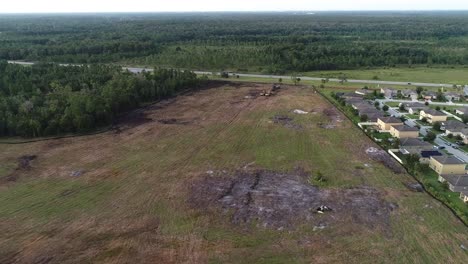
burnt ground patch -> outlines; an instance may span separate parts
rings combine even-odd
[[[276,115],[272,117],[272,119],[273,123],[282,125],[283,126],[290,129],[300,130],[304,128],[301,125],[294,123],[294,119],[292,117],[285,115]]]
[[[308,181],[309,177],[301,173],[285,173],[263,170],[240,170],[229,175],[221,172],[208,175],[193,183],[190,188],[189,202],[192,207],[202,210],[211,210],[230,217],[230,221],[234,224],[255,224],[263,227],[281,230],[285,229],[289,230],[294,229],[298,225],[306,224],[321,229],[340,224],[354,225],[359,228],[364,227],[370,229],[380,229],[386,232],[390,231],[390,214],[397,206],[384,200],[381,193],[373,188],[363,186],[354,188],[338,189],[324,189],[311,185]],[[323,204],[333,210],[321,214],[316,211]]]
[[[33,161],[38,157],[35,155],[23,155],[17,159],[17,166],[13,172],[7,176],[0,180],[0,184],[2,181],[3,183],[8,182],[14,182],[18,180],[22,172],[30,170],[32,168],[31,165],[32,161]]]
[[[365,151],[368,156],[372,159],[376,161],[381,163],[395,173],[400,174],[405,173],[405,171],[403,167],[385,151],[377,148],[372,147],[368,147]]]

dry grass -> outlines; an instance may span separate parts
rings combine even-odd
[[[363,150],[374,144],[340,114],[333,115],[327,114],[332,106],[311,90],[301,87],[287,87],[274,97],[244,98],[255,90],[264,89],[263,84],[224,85],[181,96],[176,99],[154,105],[143,111],[146,121],[123,123],[120,131],[73,139],[66,139],[19,145],[2,145],[0,155],[2,167],[0,179],[13,171],[18,157],[25,155],[37,155],[29,170],[22,170],[16,182],[3,182],[0,186],[0,263],[33,263],[38,262],[67,263],[97,262],[102,263],[291,263],[327,263],[331,262],[372,263],[376,261],[391,263],[439,263],[443,261],[460,264],[467,258],[468,253],[460,248],[461,243],[468,247],[468,230],[446,209],[425,194],[411,192],[403,185],[412,179],[406,174],[396,175],[367,156]],[[298,230],[288,232],[231,224],[228,216],[220,214],[207,214],[202,210],[190,207],[188,201],[188,185],[212,170],[235,170],[247,164],[271,170],[290,171],[299,166],[313,174],[320,170],[328,179],[326,188],[341,188],[366,185],[378,189],[386,200],[398,204],[399,208],[390,215],[391,233],[345,225],[330,226],[320,231],[314,231],[312,226],[299,226]],[[271,119],[276,114],[289,115],[304,128],[297,130],[273,123]],[[294,108],[312,112],[304,116],[291,114]],[[320,124],[335,123],[334,129],[323,129]],[[71,173],[78,170],[85,172],[82,176],[72,178]],[[173,119],[177,121],[173,125],[161,121]],[[365,163],[371,166],[362,168]]]

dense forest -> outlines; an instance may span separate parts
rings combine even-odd
[[[137,107],[142,103],[148,102],[170,96],[183,89],[196,87],[199,81],[194,73],[187,71],[182,71],[163,69],[157,69],[153,72],[148,72],[137,75],[129,72],[123,72],[120,67],[103,65],[77,66],[66,67],[55,64],[38,64],[28,67],[0,61],[0,136],[18,136],[32,137],[52,135],[73,132],[83,132],[91,130],[97,127],[111,124],[119,114]]]
[[[292,71],[343,69],[383,66],[442,65],[468,65],[468,12],[390,12],[358,13],[348,12],[286,13],[233,13],[165,14],[105,14],[88,15],[78,14],[70,16],[56,15],[0,15],[0,59],[82,63],[120,63],[211,70],[226,69],[240,71],[253,71],[269,73],[281,73]]]

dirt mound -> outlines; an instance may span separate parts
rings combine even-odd
[[[401,165],[396,161],[386,152],[384,150],[378,149],[374,147],[370,147],[365,150],[366,154],[370,156],[373,160],[380,162],[395,173],[400,174],[405,172],[405,171]]]
[[[303,224],[314,226],[326,227],[331,225],[344,224],[362,226],[369,228],[381,228],[386,230],[390,229],[389,217],[391,210],[396,207],[382,199],[380,193],[375,189],[364,187],[345,189],[320,189],[309,184],[307,176],[295,173],[282,173],[263,170],[248,171],[242,170],[229,175],[222,173],[214,173],[193,184],[191,188],[189,203],[194,207],[203,210],[210,208],[231,216],[231,223],[238,224],[258,223],[259,226],[278,229],[293,229],[297,226]],[[329,207],[332,211],[319,214],[316,209],[323,205]]]
[[[298,130],[301,130],[303,127],[300,125],[293,122],[294,119],[293,118],[286,115],[275,115],[272,119],[272,121],[276,124],[280,124],[287,128]]]

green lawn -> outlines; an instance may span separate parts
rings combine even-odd
[[[399,68],[388,68],[366,69],[351,70],[331,71],[317,71],[304,73],[306,76],[310,76],[328,78],[336,78],[344,74],[350,79],[371,80],[375,78],[379,80],[409,82],[445,83],[452,84],[458,84],[462,85],[468,83],[468,68],[432,68],[422,67],[406,68],[403,67]]]
[[[399,107],[399,104],[401,103],[397,102],[386,102],[385,104],[390,107]]]

